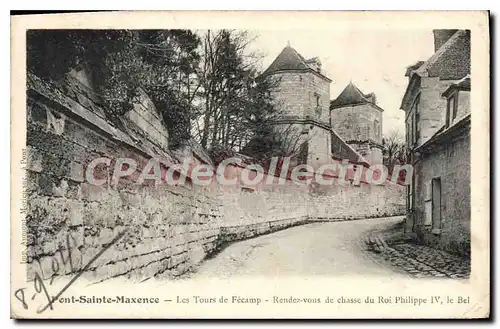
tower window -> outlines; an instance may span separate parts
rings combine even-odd
[[[321,114],[321,109],[320,96],[319,94],[315,92],[314,95],[314,96],[316,103],[316,113],[319,117]]]
[[[316,93],[314,93],[314,95],[316,102],[316,107],[319,107],[320,105],[320,95]]]

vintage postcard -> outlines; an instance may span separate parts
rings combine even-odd
[[[131,318],[154,319],[241,318],[255,319],[488,318],[490,314],[489,132],[489,12],[157,12],[149,11],[12,16],[11,177],[11,316],[16,319],[49,318]]]

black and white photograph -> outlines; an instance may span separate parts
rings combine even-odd
[[[241,27],[201,28],[193,15],[193,28],[128,26],[132,16],[124,17],[123,27],[87,25],[67,26],[25,24],[18,28],[18,65],[25,65],[16,87],[17,117],[13,122],[12,170],[17,170],[17,217],[12,219],[12,264],[16,264],[16,279],[11,283],[13,316],[51,318],[196,317],[304,317],[297,307],[318,308],[318,318],[357,317],[369,308],[368,317],[483,317],[488,315],[488,279],[481,284],[478,275],[489,275],[488,264],[480,260],[489,258],[488,202],[489,188],[473,178],[486,173],[472,161],[487,162],[490,155],[475,146],[486,142],[481,130],[489,129],[488,84],[489,56],[488,15],[485,11],[450,15],[446,25],[408,17],[408,27],[399,22],[378,28],[369,27],[382,18],[336,13],[339,23],[312,14],[298,14],[288,24],[307,17],[318,26],[273,27],[271,15],[262,14],[263,25],[242,16]],[[323,287],[318,290],[297,290],[301,281]],[[231,290],[239,282],[264,281],[265,285],[240,283],[237,290]],[[236,18],[238,14],[220,12],[218,17]],[[485,125],[474,136],[475,121]],[[287,316],[277,309],[291,306]],[[197,287],[188,292],[172,287]],[[228,289],[212,294],[217,285]],[[399,316],[390,310],[404,309]],[[163,17],[159,11],[151,20]],[[458,24],[448,24],[454,16]]]

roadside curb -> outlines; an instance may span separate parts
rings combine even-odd
[[[371,233],[366,236],[365,241],[366,244],[368,248],[368,250],[373,251],[377,253],[381,253],[388,247],[384,239],[380,234],[375,233]]]
[[[401,242],[394,245],[388,245],[386,241],[383,233],[377,232],[371,232],[366,235],[365,242],[368,251],[378,254],[383,259],[393,266],[398,267],[410,275],[416,278],[430,277],[439,278],[465,279],[469,277],[470,271],[470,266],[468,270],[466,265],[457,265],[458,260],[456,256],[450,255],[444,252],[423,246],[419,246],[406,242]],[[447,255],[448,260],[443,260],[436,263],[435,259],[437,254]],[[418,255],[415,252],[414,248],[418,248]],[[425,253],[433,252],[425,257]]]

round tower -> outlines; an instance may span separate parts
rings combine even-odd
[[[351,146],[370,163],[375,164],[382,163],[383,159],[382,154],[382,117],[383,109],[376,104],[376,97],[374,93],[365,94],[351,82],[350,82],[335,100],[331,101],[330,106],[330,121],[332,127],[346,143]]]
[[[314,167],[331,162],[331,140],[329,118],[330,85],[331,81],[322,71],[320,60],[316,57],[307,60],[288,44],[266,70],[262,75],[272,75],[278,83],[278,87],[273,96],[276,102],[285,112],[284,125],[293,124],[301,133],[302,153],[302,163],[307,163]]]

